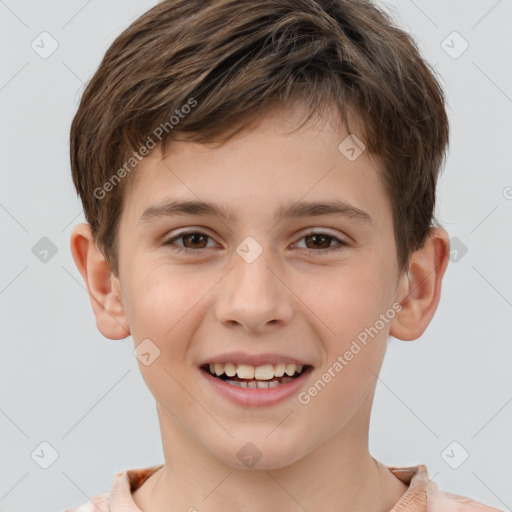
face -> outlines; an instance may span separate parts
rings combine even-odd
[[[294,112],[273,111],[249,130],[219,147],[173,140],[164,154],[156,150],[140,164],[133,186],[127,191],[119,228],[119,290],[135,347],[145,354],[138,362],[144,380],[155,399],[163,435],[179,439],[203,454],[237,467],[247,467],[251,456],[259,458],[258,468],[280,468],[346,439],[365,439],[376,380],[384,356],[389,327],[396,308],[398,274],[391,205],[381,181],[379,164],[364,152],[352,162],[338,146],[349,135],[334,128],[334,123],[313,120],[299,130]],[[301,211],[288,209],[296,203],[328,203],[345,202],[344,210],[334,213],[326,207]],[[260,381],[274,381],[269,388],[243,387],[237,375],[249,376],[254,366]],[[218,206],[226,218],[203,208],[170,208],[171,202],[206,202]],[[303,368],[300,377],[278,379],[279,363],[287,365],[290,372]],[[209,363],[219,363],[218,371],[236,375],[210,376],[202,366]],[[233,385],[222,379],[238,381]]]

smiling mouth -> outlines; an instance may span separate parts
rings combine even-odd
[[[276,387],[294,380],[312,367],[309,365],[301,365],[290,363],[267,364],[259,366],[255,366],[244,364],[226,363],[204,364],[200,369],[211,375],[231,385],[246,388],[251,388],[255,389]]]

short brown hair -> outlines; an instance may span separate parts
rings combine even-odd
[[[283,107],[299,96],[307,101],[309,117],[323,107],[334,108],[347,127],[350,112],[360,121],[362,131],[355,133],[363,141],[369,154],[379,157],[384,166],[382,179],[391,198],[398,263],[401,271],[408,270],[409,254],[423,245],[432,227],[439,225],[434,216],[437,177],[445,156],[449,130],[443,91],[435,76],[435,71],[421,56],[413,38],[395,25],[390,15],[367,0],[165,0],[146,12],[117,37],[107,51],[98,69],[86,87],[71,126],[70,143],[72,177],[97,244],[117,276],[118,272],[117,230],[127,179],[123,179],[130,171],[126,164],[135,167],[156,128],[160,125],[159,148],[179,133],[196,142],[210,142],[217,136],[226,141],[277,102]]]

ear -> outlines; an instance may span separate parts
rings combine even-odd
[[[395,300],[402,304],[402,308],[392,320],[390,326],[390,335],[401,340],[413,340],[419,338],[425,331],[436,311],[440,298],[442,280],[449,261],[450,247],[449,237],[445,229],[436,227],[432,229],[423,247],[414,252],[409,258],[409,272],[404,274],[400,279]]]
[[[109,265],[102,254],[98,249],[92,235],[89,223],[82,223],[75,226],[72,231],[70,241],[70,249],[76,265],[87,287],[98,330],[106,337],[110,339],[123,339],[130,335],[129,327],[124,308],[119,279],[112,273]]]

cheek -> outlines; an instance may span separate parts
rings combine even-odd
[[[308,417],[322,418],[326,425],[319,424],[319,428],[331,433],[340,429],[353,417],[365,401],[370,401],[385,353],[389,323],[377,323],[383,311],[374,297],[363,285],[357,288],[359,294],[350,296],[350,293],[324,294],[322,301],[330,315],[321,317],[335,334],[323,330],[322,342],[325,353],[325,360],[317,371],[316,379],[310,382],[310,387],[305,389],[305,394],[301,398],[300,404],[310,403],[304,407],[309,408]]]
[[[389,287],[381,277],[378,265],[365,265],[358,269],[352,267],[340,268],[321,279],[322,284],[311,288],[304,286],[301,298],[321,321],[316,323],[325,354],[320,379],[325,372],[325,379],[317,386],[323,390],[325,403],[348,407],[357,402],[359,397],[373,384],[378,373],[385,353],[387,336],[394,311],[390,311],[391,303],[388,303]],[[381,315],[390,314],[383,321]]]
[[[187,290],[185,281],[177,272],[164,274],[158,271],[138,273],[128,291],[127,311],[135,349],[140,345],[139,353],[149,352],[151,360],[147,365],[140,356],[138,364],[141,375],[148,388],[158,403],[162,403],[168,412],[179,422],[177,411],[188,408],[192,405],[188,394],[183,392],[182,384],[188,379],[186,359],[189,341],[192,335],[191,322],[197,307],[193,307],[198,301],[193,290]]]
[[[180,276],[179,272],[164,272],[162,268],[155,268],[150,272],[139,271],[133,273],[126,291],[125,307],[133,339],[136,346],[144,340],[149,339],[157,346],[161,353],[160,361],[176,361],[178,353],[183,352],[186,339],[182,331],[188,317],[196,302],[193,290],[188,290],[184,278]]]
[[[388,286],[381,277],[382,273],[378,271],[378,266],[362,265],[347,265],[343,267],[333,268],[315,276],[309,275],[302,280],[297,282],[297,294],[300,299],[318,319],[322,320],[322,331],[327,336],[339,340],[333,345],[342,348],[345,343],[354,337],[362,330],[375,322],[388,306],[387,302]]]

